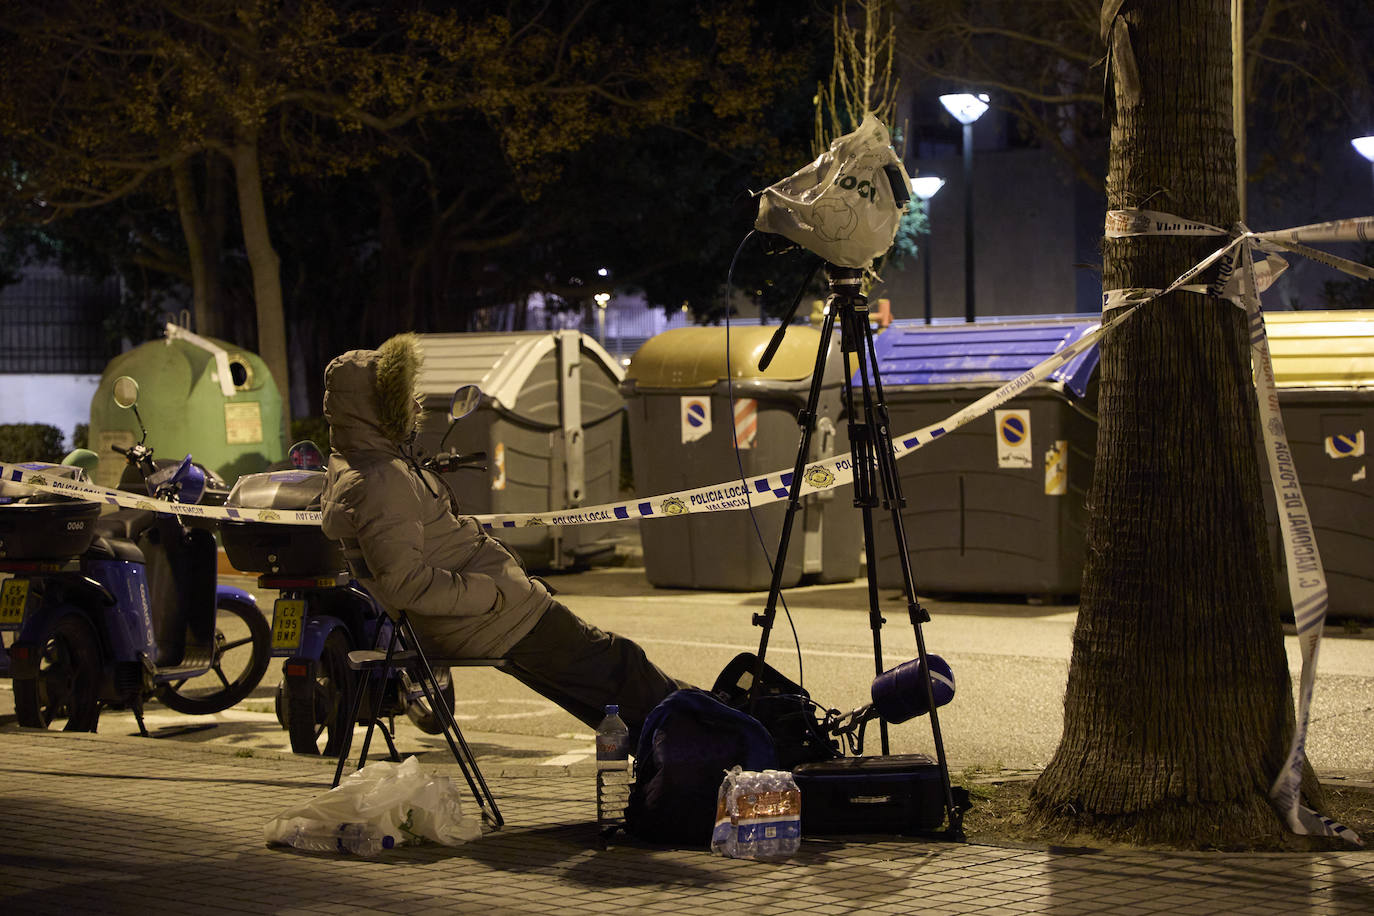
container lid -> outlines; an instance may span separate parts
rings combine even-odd
[[[778,326],[749,325],[730,328],[728,355],[725,327],[687,327],[667,330],[649,339],[635,352],[625,378],[639,389],[697,389],[710,387],[727,379],[727,355],[729,376],[735,380],[794,382],[809,379],[815,368],[820,332],[813,327],[797,325],[789,327],[767,370],[759,371],[758,364]]]
[[[1010,381],[1096,328],[1100,322],[1096,316],[1064,317],[1020,322],[1004,322],[942,326],[896,322],[873,340],[884,387],[952,386],[972,388],[993,388]],[[1079,397],[1083,397],[1100,358],[1096,344],[1054,371],[1047,380],[1060,383]]]
[[[1304,311],[1264,312],[1265,325],[1274,367],[1276,385],[1282,388],[1357,388],[1374,386],[1374,310],[1341,310],[1337,311]]]
[[[457,388],[466,384],[476,384],[481,388],[485,400],[512,413],[532,372],[546,358],[557,359],[557,332],[530,331],[526,332],[487,333],[423,334],[418,336],[424,355],[418,384],[424,397],[441,397],[445,404]],[[612,379],[613,385],[625,377],[622,368],[594,338],[581,333],[580,346],[584,357],[599,365]]]

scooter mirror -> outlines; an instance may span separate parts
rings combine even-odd
[[[137,403],[139,386],[134,378],[127,376],[120,376],[115,380],[113,388],[113,395],[116,405],[125,409],[133,407]]]
[[[466,416],[475,410],[481,401],[482,393],[479,387],[475,385],[464,385],[457,389],[452,398],[449,413],[450,420],[455,421]]]

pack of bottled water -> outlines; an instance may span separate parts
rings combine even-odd
[[[727,772],[718,793],[717,816],[710,847],[714,853],[728,857],[762,859],[786,858],[796,853],[800,845],[801,793],[790,772],[777,770],[745,771],[738,765]]]

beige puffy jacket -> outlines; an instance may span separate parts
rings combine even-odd
[[[430,651],[456,657],[501,656],[532,629],[552,601],[543,585],[529,578],[518,561],[502,543],[486,534],[476,520],[452,512],[449,491],[432,473],[417,470],[400,447],[412,435],[418,420],[414,391],[421,354],[414,334],[393,336],[377,350],[353,350],[331,361],[325,373],[324,415],[330,424],[331,451],[323,497],[323,531],[328,537],[358,546],[368,574],[359,581],[389,609],[406,609]]]

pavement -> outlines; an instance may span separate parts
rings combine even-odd
[[[592,766],[485,768],[484,772],[507,823],[466,844],[401,846],[370,858],[265,845],[263,827],[276,814],[328,790],[334,762],[273,752],[106,733],[73,734],[32,730],[0,726],[0,808],[6,825],[0,851],[0,912],[20,914],[123,913],[554,913],[604,915],[611,912],[692,914],[751,913],[1131,914],[1374,913],[1374,850],[1264,854],[1099,850],[959,842],[892,836],[806,837],[797,855],[783,862],[725,859],[703,849],[657,847],[624,838],[603,845],[596,830]],[[462,785],[455,764],[424,755],[426,769],[450,774]],[[467,738],[480,758],[501,736],[470,734]],[[475,804],[465,795],[466,813],[475,817]]]
[[[0,914],[143,913],[608,913],[1023,914],[1374,913],[1374,849],[1307,853],[1194,853],[952,841],[932,837],[806,836],[797,855],[781,863],[726,859],[699,848],[664,848],[621,837],[603,844],[595,825],[594,765],[585,728],[557,710],[541,711],[523,689],[494,671],[465,672],[464,691],[476,708],[505,712],[460,715],[460,722],[505,817],[505,826],[464,845],[402,846],[371,858],[266,846],[262,830],[276,814],[328,791],[334,761],[293,755],[273,714],[269,682],[240,706],[212,717],[186,717],[150,707],[151,738],[138,738],[128,713],[104,713],[97,735],[23,730],[0,708]],[[1074,608],[933,603],[932,637],[945,646],[961,677],[959,702],[946,707],[951,770],[966,778],[988,781],[1031,778],[1058,736],[1058,711]],[[685,676],[701,679],[755,638],[748,620],[762,596],[669,592],[648,588],[641,570],[623,569],[560,577],[561,597],[585,618],[643,641]],[[1367,741],[1374,715],[1374,659],[1367,633],[1325,644],[1313,758],[1323,776],[1374,784],[1374,760]],[[809,637],[809,676],[822,697],[841,696],[866,652],[862,586],[800,588],[789,599]],[[442,742],[399,721],[398,744],[427,770],[462,778]],[[896,658],[909,649],[899,626],[889,635]],[[899,753],[918,740],[921,729],[893,737]],[[988,745],[992,733],[1011,743]]]

